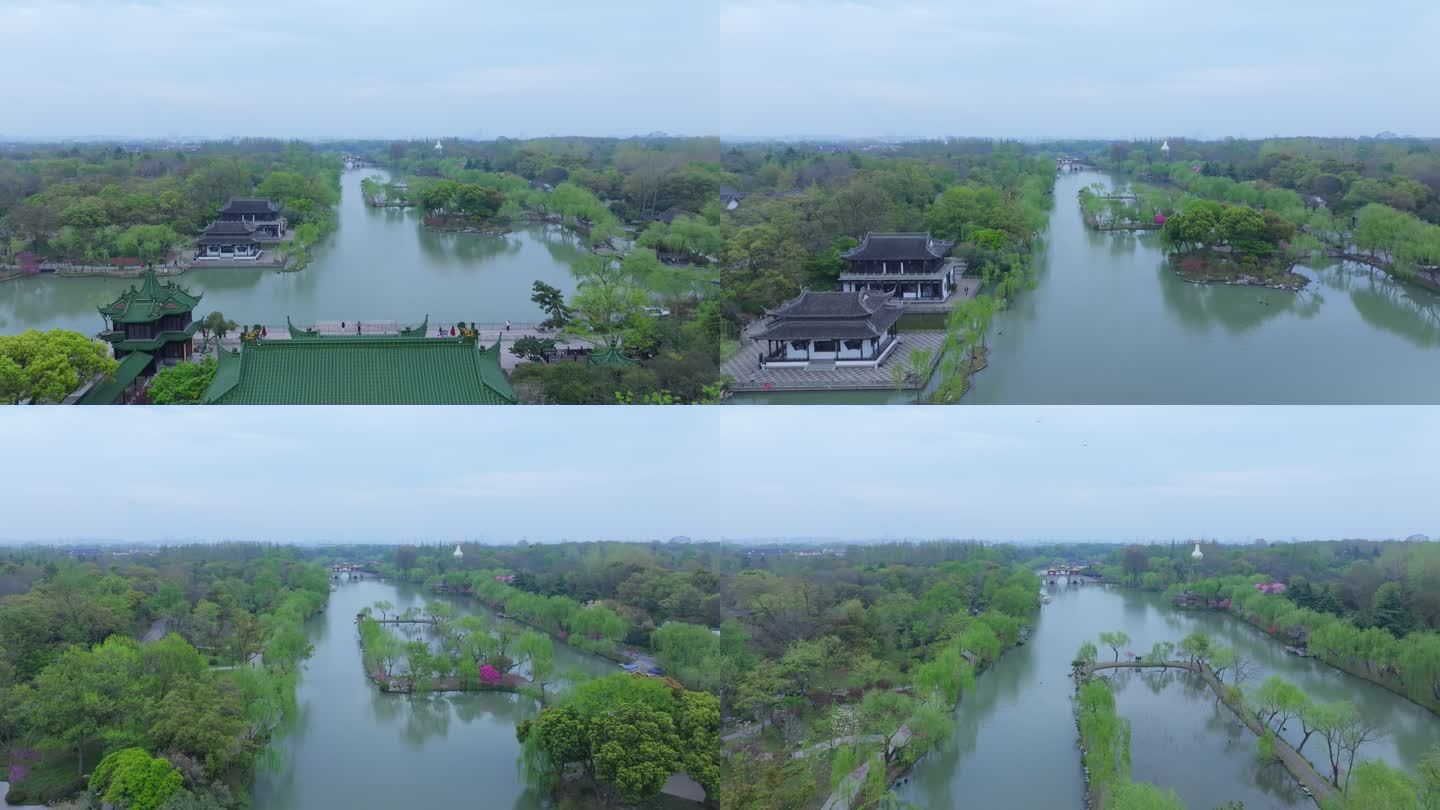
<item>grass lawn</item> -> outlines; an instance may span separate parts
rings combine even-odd
[[[896,324],[897,330],[901,332],[912,331],[942,331],[946,329],[948,313],[940,312],[915,312],[902,315]]]

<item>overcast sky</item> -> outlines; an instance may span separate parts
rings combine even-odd
[[[1377,538],[1440,533],[1435,486],[1440,447],[1440,410],[1433,408],[1341,407],[1281,408],[1017,407],[998,408],[335,408],[10,408],[0,417],[0,539],[49,541],[95,538],[131,540],[204,539],[335,541],[613,539],[816,537],[847,539],[956,537],[990,539]]]
[[[1425,101],[1440,76],[1432,41],[1440,25],[1440,4],[1429,0],[1378,0],[1360,5],[1336,0],[1208,0],[1202,3],[1143,0],[925,0],[910,2],[715,0],[551,0],[539,3],[425,0],[0,0],[0,137],[91,135],[459,136],[626,135],[661,130],[679,134],[759,135],[1200,136],[1296,134],[1440,134],[1440,106]]]

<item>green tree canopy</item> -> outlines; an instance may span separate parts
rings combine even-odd
[[[105,757],[97,766],[90,782],[91,790],[104,801],[124,810],[156,810],[182,789],[183,776],[167,759],[152,757],[143,748],[133,747],[119,750]]]
[[[94,378],[109,378],[118,364],[110,355],[105,345],[76,332],[56,329],[45,332],[30,330],[18,335],[0,335],[0,402],[17,403],[24,401],[58,403],[79,387],[81,383]]]
[[[158,405],[197,404],[203,399],[205,392],[213,381],[218,367],[218,361],[213,357],[208,357],[198,362],[181,363],[161,369],[150,384],[147,393],[150,403]]]

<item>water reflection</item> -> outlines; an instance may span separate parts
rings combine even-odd
[[[1244,802],[1246,807],[1293,807],[1309,802],[1284,767],[1260,762],[1256,755],[1256,738],[1217,697],[1201,679],[1183,671],[1162,672],[1118,669],[1109,679],[1115,690],[1118,714],[1131,723],[1131,778],[1173,788],[1189,807],[1214,807],[1233,800]]]
[[[1229,334],[1240,335],[1253,331],[1266,322],[1285,314],[1294,314],[1307,319],[1318,313],[1321,300],[1316,296],[1257,287],[1196,284],[1183,281],[1165,264],[1155,269],[1162,295],[1169,311],[1183,324],[1195,331],[1204,332],[1211,326],[1219,326]]]
[[[515,763],[520,749],[514,735],[514,724],[537,713],[534,701],[507,693],[388,694],[379,692],[363,673],[353,616],[362,608],[383,599],[394,603],[396,611],[422,606],[434,596],[417,587],[366,580],[342,584],[332,595],[328,611],[306,623],[315,647],[297,694],[299,706],[295,731],[277,746],[282,767],[257,774],[253,792],[255,806],[280,810],[340,806],[361,810],[416,806],[417,786],[423,786],[424,806],[445,807],[481,806],[536,810],[546,803],[524,784]],[[557,667],[597,675],[615,671],[611,663],[557,644]],[[496,619],[472,600],[452,596],[457,615],[474,612]],[[427,639],[425,629],[413,625],[406,636]]]
[[[896,789],[902,799],[920,807],[993,806],[1076,808],[1083,806],[1083,783],[1075,741],[1070,662],[1078,645],[1104,631],[1123,630],[1132,638],[1130,649],[1143,655],[1158,641],[1177,641],[1198,630],[1233,648],[1257,664],[1247,687],[1252,689],[1272,672],[1293,681],[1317,702],[1350,701],[1389,730],[1388,738],[1365,747],[1360,755],[1410,769],[1440,738],[1440,719],[1397,695],[1312,660],[1293,657],[1257,630],[1222,613],[1174,612],[1160,596],[1094,586],[1052,586],[1052,603],[1044,607],[1028,644],[1006,653],[991,671],[983,674],[955,712],[955,740],[914,767],[907,782]],[[1117,707],[1132,724],[1132,770],[1135,778],[1175,788],[1190,807],[1211,808],[1239,798],[1249,807],[1300,807],[1308,802],[1284,769],[1260,764],[1255,756],[1255,739],[1201,681],[1179,670],[1121,670],[1110,674],[1117,686]],[[1323,758],[1323,746],[1314,751],[1314,739],[1303,753]]]
[[[377,169],[342,174],[342,191],[337,230],[313,250],[314,260],[305,270],[289,273],[257,268],[201,268],[178,276],[179,283],[202,295],[200,314],[219,309],[236,321],[280,324],[288,314],[301,324],[317,320],[366,319],[417,322],[428,313],[434,321],[475,320],[490,323],[536,321],[545,316],[530,299],[532,282],[542,280],[568,295],[575,287],[573,268],[586,254],[573,238],[539,225],[504,235],[437,233],[425,230],[417,212],[398,209],[370,209],[365,206],[358,187],[363,176],[385,176]],[[104,325],[95,308],[111,301],[135,279],[60,278],[48,273],[0,283],[0,331],[10,333],[32,328],[65,328],[93,334]]]
[[[1093,172],[1058,177],[1045,248],[1036,254],[1038,286],[996,319],[990,342],[990,367],[979,375],[965,401],[973,404],[1080,403],[1440,402],[1440,365],[1434,319],[1440,296],[1377,274],[1374,283],[1385,295],[1335,295],[1338,284],[1352,284],[1336,266],[1302,267],[1300,272],[1320,279],[1299,294],[1267,288],[1187,284],[1169,269],[1156,232],[1094,232],[1085,227],[1073,201],[1079,187],[1107,179]],[[1336,363],[1345,363],[1348,386],[1333,383]]]
[[[1364,284],[1357,283],[1361,274],[1351,272],[1350,299],[1361,318],[1373,326],[1404,338],[1417,346],[1432,347],[1440,346],[1440,305],[1427,293],[1417,294],[1417,290],[1391,280],[1368,275]]]

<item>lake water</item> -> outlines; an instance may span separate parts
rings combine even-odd
[[[1440,403],[1440,296],[1352,263],[1298,269],[1316,279],[1302,292],[1184,282],[1169,269],[1157,233],[1096,232],[1085,227],[1075,196],[1082,187],[1110,179],[1093,171],[1059,175],[1044,246],[1035,258],[1037,287],[1021,294],[1010,310],[997,315],[989,337],[989,367],[973,378],[973,388],[962,401],[968,404],[1099,404]],[[906,402],[914,397],[890,391],[737,395],[734,402],[788,404]]]
[[[1160,596],[1092,585],[1048,586],[1054,602],[1043,607],[1028,644],[1005,653],[992,669],[984,673],[956,711],[956,738],[917,764],[896,792],[918,807],[1016,807],[1083,808],[1084,786],[1072,699],[1071,661],[1080,644],[1104,631],[1123,630],[1133,639],[1128,649],[1144,655],[1156,641],[1178,641],[1197,629],[1251,657],[1259,668],[1246,687],[1253,690],[1268,674],[1279,674],[1300,686],[1317,702],[1348,700],[1389,730],[1389,738],[1361,748],[1360,759],[1380,759],[1409,768],[1440,739],[1440,718],[1393,693],[1314,661],[1285,654],[1279,645],[1247,625],[1221,613],[1173,611]],[[1204,810],[1242,799],[1247,810],[1277,807],[1315,807],[1281,767],[1256,762],[1256,740],[1226,708],[1216,707],[1213,693],[1180,674],[1144,671],[1114,675],[1119,713],[1132,723],[1132,778],[1174,788],[1189,807]],[[1302,752],[1314,761],[1324,761],[1324,741],[1313,737]],[[1101,647],[1101,658],[1112,658],[1111,650]]]
[[[476,321],[486,323],[539,321],[545,316],[530,300],[532,285],[538,279],[571,294],[576,284],[571,269],[588,250],[560,228],[532,227],[503,236],[430,232],[423,227],[418,210],[366,207],[359,186],[364,176],[386,177],[382,170],[368,169],[343,173],[337,230],[313,249],[313,262],[299,273],[263,269],[200,268],[173,279],[203,296],[196,316],[216,310],[241,323],[283,324],[287,314],[299,325],[322,320],[370,320],[418,323],[428,314],[433,322]],[[92,335],[104,326],[96,307],[110,302],[136,279],[66,278],[45,274],[0,283],[0,335],[31,329],[66,328]]]
[[[411,695],[381,693],[364,673],[354,617],[361,608],[388,599],[398,612],[436,598],[417,586],[367,580],[342,584],[331,595],[326,611],[306,622],[315,651],[307,663],[297,694],[299,708],[294,729],[278,743],[279,766],[258,772],[252,793],[255,807],[276,810],[341,807],[353,810],[389,810],[402,807],[488,807],[522,810],[544,807],[543,799],[528,788],[518,764],[519,748],[514,725],[539,713],[535,701],[516,694],[487,692]],[[619,671],[614,664],[555,643],[557,671],[564,673],[577,669],[595,676]],[[458,613],[471,612],[494,616],[475,600],[453,598]]]

